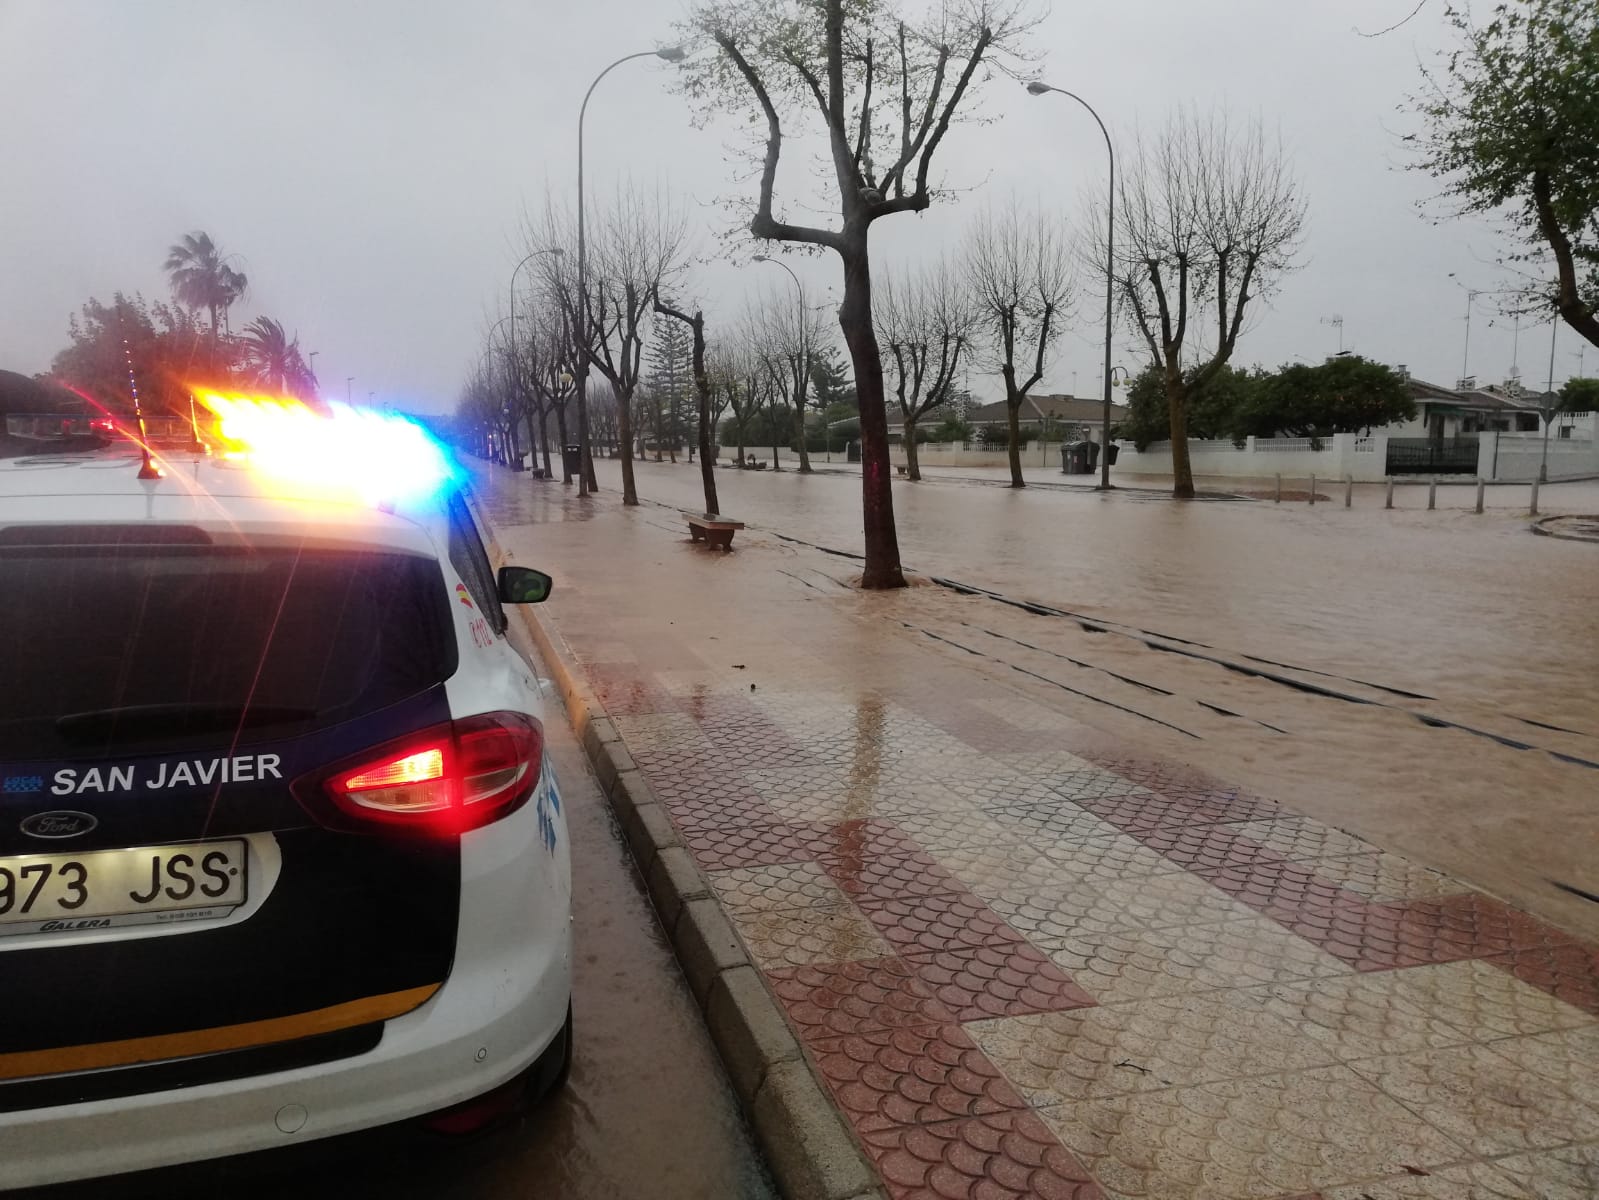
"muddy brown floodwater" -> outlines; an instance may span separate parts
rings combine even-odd
[[[1472,513],[1470,489],[1441,490],[1438,511],[1425,510],[1425,487],[1401,491],[1394,511],[1383,510],[1381,487],[1357,489],[1355,504],[1281,505],[1248,501],[1173,502],[1154,491],[1010,490],[977,481],[894,485],[901,552],[906,567],[1034,605],[1034,609],[930,586],[861,606],[897,632],[931,638],[1048,706],[1140,741],[1162,756],[1195,763],[1467,880],[1582,933],[1599,933],[1599,864],[1599,546],[1532,535],[1522,491],[1491,493],[1485,514]],[[809,548],[860,552],[859,474],[717,471],[722,511],[752,524],[739,543],[770,547],[845,580],[858,565]],[[701,508],[697,465],[637,463],[640,496],[657,506]],[[1545,488],[1544,511],[1599,504],[1596,488],[1580,484]],[[596,511],[615,511],[619,470],[602,463]],[[526,519],[561,519],[532,512],[561,487],[528,483]],[[630,518],[675,527],[675,519],[649,503]]]

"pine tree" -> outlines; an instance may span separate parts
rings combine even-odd
[[[693,345],[691,332],[678,321],[656,321],[647,354],[648,373],[657,462],[663,445],[670,449],[672,461],[676,461],[677,448],[684,445],[687,431],[694,427],[695,397],[692,364]]]

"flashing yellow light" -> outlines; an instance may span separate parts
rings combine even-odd
[[[409,418],[330,402],[324,415],[293,398],[231,395],[200,389],[195,398],[218,418],[218,435],[224,457],[245,461],[253,471],[326,494],[346,494],[372,504],[424,497],[442,489],[455,478],[455,470],[446,452],[424,428]]]

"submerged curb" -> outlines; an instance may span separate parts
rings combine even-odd
[[[554,679],[575,731],[612,806],[709,1031],[782,1194],[790,1200],[884,1200],[876,1177],[842,1118],[803,1057],[798,1042],[712,890],[662,809],[553,621],[525,607],[517,612]],[[499,564],[511,559],[494,538],[489,550]]]

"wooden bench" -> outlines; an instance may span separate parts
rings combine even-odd
[[[743,522],[709,514],[685,514],[692,542],[704,541],[708,546],[722,549],[724,553],[730,551],[735,531],[745,527]]]

